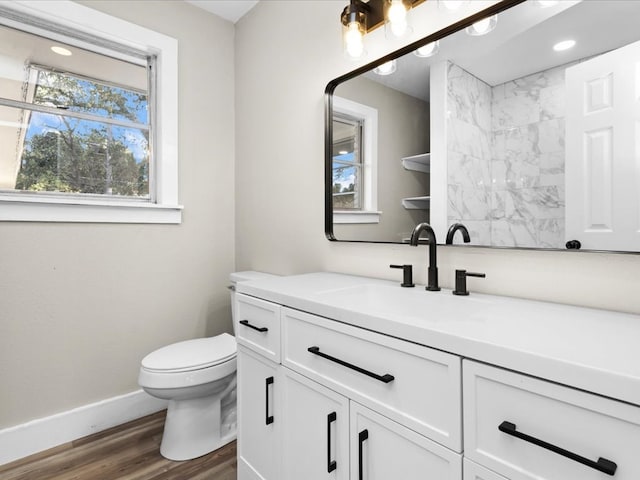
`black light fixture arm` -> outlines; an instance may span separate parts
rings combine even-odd
[[[341,22],[345,26],[352,22],[357,21],[363,25],[367,33],[384,24],[386,10],[387,8],[387,0],[370,0],[366,1],[360,0],[350,0],[350,3],[343,10],[341,16]],[[403,0],[403,3],[408,7],[413,8],[426,0]]]

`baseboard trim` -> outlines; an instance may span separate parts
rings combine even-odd
[[[153,398],[142,390],[138,390],[127,394],[110,398],[47,417],[34,420],[23,424],[0,430],[0,466],[13,461],[83,437],[159,411],[167,407],[167,401]]]

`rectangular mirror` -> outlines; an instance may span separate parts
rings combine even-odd
[[[329,240],[396,243],[406,243],[415,224],[426,221],[433,226],[439,243],[444,243],[450,226],[460,222],[468,228],[472,246],[640,252],[640,30],[636,27],[640,12],[639,1],[596,0],[548,2],[532,1],[502,3],[327,84],[325,140],[325,230]]]

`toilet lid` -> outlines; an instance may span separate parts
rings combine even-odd
[[[175,372],[195,370],[210,367],[230,360],[236,356],[236,344],[235,337],[226,333],[214,337],[195,339],[180,342],[163,347],[148,354],[142,361],[142,367],[148,370],[163,372]]]

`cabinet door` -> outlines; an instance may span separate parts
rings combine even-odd
[[[277,375],[278,365],[258,355],[239,345],[238,353],[238,480],[280,480],[279,471],[279,434],[281,418],[279,403],[279,391],[280,387]]]
[[[348,434],[349,424],[348,418],[349,412],[348,399],[284,367],[281,370],[281,384],[283,401],[282,442],[283,480],[349,480]]]
[[[350,405],[350,422],[351,480],[387,480],[391,479],[414,480],[460,480],[462,475],[462,461],[460,455],[373,411],[352,401]]]

